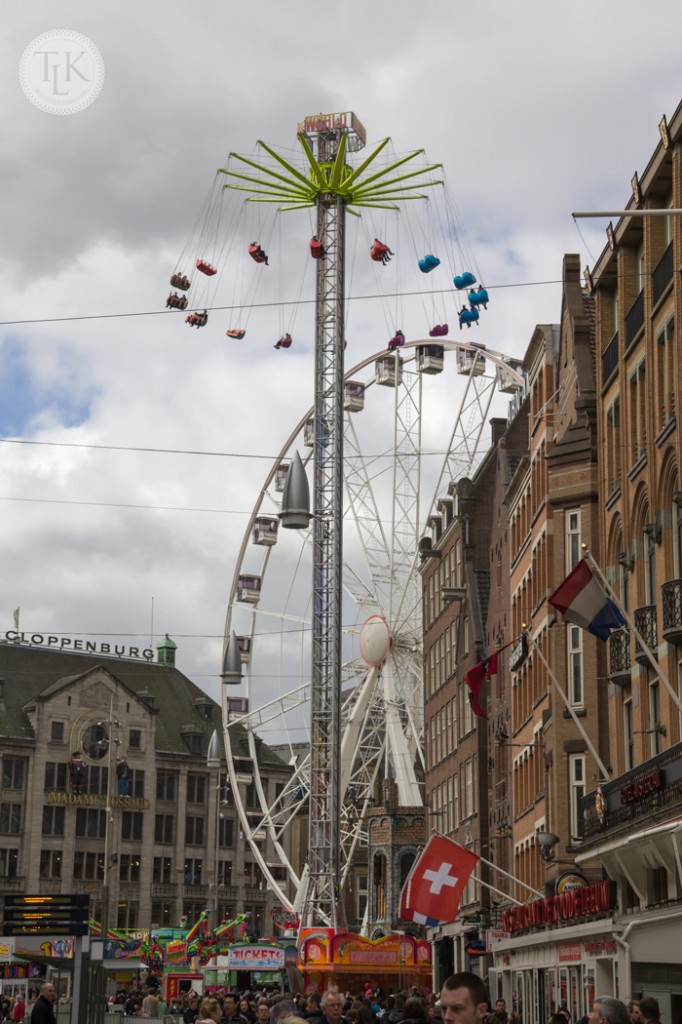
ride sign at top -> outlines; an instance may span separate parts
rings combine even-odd
[[[366,143],[366,129],[352,111],[340,113],[310,115],[298,124],[298,133],[311,137],[328,132],[342,130],[348,132],[348,143],[347,147],[349,151],[356,151],[364,147]]]

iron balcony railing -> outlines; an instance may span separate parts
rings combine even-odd
[[[673,279],[673,243],[671,242],[663,254],[653,271],[652,276],[653,302],[655,306],[664,293],[667,287]]]
[[[676,579],[666,582],[662,586],[663,638],[668,641],[674,641],[682,637],[682,579]]]
[[[668,815],[676,805],[682,808],[682,742],[674,746],[589,793],[579,801],[579,813],[582,819],[582,839],[587,841],[616,830],[635,820],[645,822],[648,816],[658,811],[665,811]]]
[[[629,681],[631,673],[630,630],[625,627],[611,634],[609,638],[609,679],[613,682],[623,685]]]
[[[626,335],[626,344],[629,345],[635,338],[643,327],[644,323],[644,291],[642,290],[639,294],[625,317]]]
[[[655,605],[648,605],[634,610],[634,624],[638,632],[651,652],[655,653],[658,644],[657,625],[657,613]],[[648,657],[636,636],[635,645],[635,660],[642,664],[648,664]]]

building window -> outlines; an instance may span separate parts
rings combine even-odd
[[[90,794],[99,795],[107,795],[108,791],[108,767],[104,766],[90,765],[86,774],[85,791]]]
[[[76,851],[74,857],[73,878],[80,880],[93,880],[102,881],[104,877],[104,853]]]
[[[675,336],[675,319],[673,315],[656,336],[656,346],[655,353],[658,372],[658,379],[661,385],[660,400],[660,405],[657,412],[658,422],[661,429],[667,425],[675,416],[674,342]]]
[[[186,818],[185,841],[186,845],[203,845],[204,841],[204,817],[189,816]]]
[[[122,901],[118,903],[117,928],[126,930],[132,930],[137,929],[139,917],[139,904],[135,901]]]
[[[233,819],[219,818],[219,846],[225,848],[232,848],[234,845],[234,823]]]
[[[25,772],[25,759],[5,756],[3,762],[2,788],[22,790],[24,788]]]
[[[18,834],[21,832],[22,812],[22,804],[16,804],[2,803],[0,806],[0,834]]]
[[[157,773],[156,798],[160,800],[174,801],[176,797],[176,782],[178,778],[178,773],[161,769]]]
[[[232,886],[232,861],[226,860],[220,860],[218,864],[218,884],[224,886]]]
[[[145,772],[141,769],[134,769],[129,772],[129,795],[138,798],[144,798],[145,792]]]
[[[121,854],[119,861],[119,876],[121,881],[130,882],[140,882],[140,859],[139,855],[133,855]]]
[[[18,867],[18,850],[12,849],[4,848],[0,850],[0,878],[5,879],[16,879]]]
[[[107,814],[106,810],[91,809],[85,808],[77,808],[76,813],[76,826],[75,833],[77,838],[94,838],[92,839],[104,838],[106,833],[106,820]]]
[[[567,630],[568,656],[568,670],[569,700],[574,707],[582,707],[584,698],[583,693],[583,675],[582,628],[575,626],[569,625]]]
[[[54,742],[60,743],[64,742],[64,722],[56,721],[51,721],[51,741]]]
[[[620,427],[620,397],[616,396],[606,411],[606,433],[607,485],[609,494],[613,493],[621,484],[621,450]]]
[[[184,874],[183,879],[185,885],[202,885],[203,860],[200,858],[186,858],[184,864]]]
[[[45,773],[44,790],[48,791],[65,792],[67,787],[67,763],[46,762],[45,767]]]
[[[168,903],[160,901],[154,901],[152,904],[152,928],[159,928],[171,926],[175,920],[175,907],[174,903]]]
[[[626,771],[632,769],[634,765],[634,742],[633,723],[632,700],[628,700],[623,704],[624,716],[624,767]]]
[[[170,857],[154,857],[153,864],[153,881],[157,883],[169,884],[171,882],[172,860]]]
[[[129,729],[128,745],[129,749],[137,750],[141,750],[141,743],[142,733],[140,729]]]
[[[570,840],[576,839],[582,835],[582,819],[580,811],[580,802],[585,794],[585,754],[569,755],[569,779],[570,791],[569,795],[570,807]]]
[[[660,688],[658,679],[650,684],[649,689],[649,703],[650,737],[651,743],[650,752],[652,757],[657,756],[661,751],[661,741],[660,700]]]
[[[630,378],[630,391],[629,395],[630,405],[630,439],[633,464],[646,455],[646,404],[645,373],[645,360],[643,359],[634,370]]]
[[[121,838],[124,840],[141,840],[143,831],[143,816],[141,812],[123,811],[121,819]]]
[[[39,877],[42,879],[61,879],[62,875],[62,851],[50,850],[42,850],[40,856]]]
[[[581,558],[581,533],[580,510],[570,510],[566,512],[565,524],[566,536],[566,565],[567,573],[573,570]]]
[[[160,843],[173,843],[174,839],[174,817],[170,815],[157,814],[155,817],[155,842]]]
[[[192,773],[188,773],[187,780],[187,802],[190,803],[204,804],[206,797],[206,776]]]
[[[43,808],[42,827],[42,835],[64,837],[65,812],[65,808],[46,804]]]
[[[473,758],[469,758],[465,763],[463,767],[462,778],[463,787],[462,800],[462,815],[464,819],[473,815],[475,809],[474,798],[474,769]]]
[[[359,874],[356,880],[356,913],[358,922],[363,922],[367,906],[368,894],[368,878],[367,874]]]

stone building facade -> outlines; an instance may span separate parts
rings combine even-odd
[[[93,916],[111,927],[137,929],[178,924],[182,915],[192,922],[207,907],[218,920],[248,910],[253,931],[269,934],[271,900],[258,867],[240,835],[234,798],[227,783],[225,761],[207,760],[210,737],[222,735],[220,707],[174,666],[175,644],[168,640],[159,646],[160,663],[145,660],[152,652],[131,657],[50,649],[47,638],[14,636],[0,644],[0,755],[2,759],[2,790],[0,794],[0,893],[90,893]],[[262,743],[259,763],[274,797],[289,775],[289,767]],[[244,741],[242,797],[247,807],[256,801],[248,776],[249,759]]]

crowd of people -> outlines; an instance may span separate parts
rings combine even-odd
[[[170,1024],[324,1024],[523,1024],[521,1016],[513,1011],[508,1014],[505,999],[499,999],[491,1006],[483,980],[471,972],[459,972],[446,980],[439,994],[422,995],[415,989],[387,994],[366,984],[361,993],[343,993],[333,986],[320,995],[316,992],[304,994],[235,992],[220,988],[202,996],[191,990],[167,1003],[162,996],[157,978],[150,974],[143,983],[117,992],[106,1008],[125,1017],[170,1018]],[[658,1000],[649,996],[626,1003],[608,994],[595,999],[590,1012],[577,1022],[573,1021],[566,1005],[562,1003],[551,1016],[547,1024],[659,1024],[661,1018]],[[57,994],[53,983],[45,982],[27,1007],[21,996],[1,1000],[2,1021],[56,1024]]]

